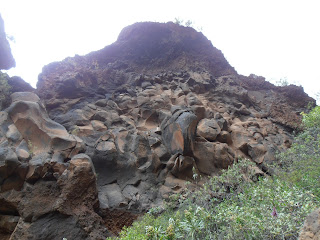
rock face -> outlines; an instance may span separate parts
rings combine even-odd
[[[99,51],[50,64],[44,68],[39,78],[37,94],[16,92],[12,96],[12,103],[0,116],[1,129],[0,148],[0,230],[13,239],[52,239],[56,236],[83,239],[99,239],[109,234],[103,227],[105,223],[112,232],[136,218],[134,214],[162,204],[172,193],[182,193],[187,179],[191,181],[195,171],[201,175],[215,175],[227,168],[240,157],[253,161],[263,170],[264,164],[274,160],[276,152],[290,147],[292,139],[291,132],[301,120],[299,113],[305,109],[309,102],[316,102],[304,93],[303,89],[295,86],[277,87],[254,75],[247,77],[238,75],[221,54],[204,36],[193,29],[170,23],[138,23],[124,29],[115,43]],[[41,227],[48,231],[38,231]]]
[[[4,27],[4,23],[2,18],[0,14],[0,69],[10,69],[11,67],[15,67],[15,61],[12,55],[9,43],[7,40],[5,31]]]
[[[299,236],[299,240],[316,240],[320,239],[320,209],[317,209],[309,215],[306,219],[303,227],[301,231]]]
[[[11,95],[12,103],[10,107],[0,114],[1,127],[0,133],[0,236],[4,239],[41,239],[60,239],[64,238],[71,239],[104,239],[109,234],[103,225],[103,219],[96,213],[99,208],[98,193],[96,185],[96,174],[90,157],[84,154],[77,154],[85,150],[81,139],[76,136],[69,134],[63,126],[49,119],[46,111],[38,96],[30,92],[18,92]]]
[[[44,107],[36,94],[28,92],[16,92],[11,95],[12,103],[8,109],[8,113],[15,127],[21,135],[22,138],[30,144],[30,150],[34,154],[39,154],[45,152],[49,152],[53,154],[59,154],[63,156],[63,158],[70,158],[78,153],[83,148],[81,139],[75,136],[69,134],[63,126],[49,119]]]

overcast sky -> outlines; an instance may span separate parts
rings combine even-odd
[[[38,0],[0,0],[0,11],[5,22],[6,33],[15,37],[15,43],[11,43],[12,50],[18,67],[9,71],[9,75],[18,75],[35,86],[37,81],[37,77],[44,65],[54,61],[59,61],[76,54],[83,55],[102,48],[114,42],[123,27],[140,21],[152,21],[163,22],[172,21],[176,18],[193,21],[195,26],[202,29],[202,31],[212,43],[216,47],[222,51],[229,62],[240,74],[247,75],[251,73],[263,76],[274,81],[285,78],[291,83],[301,84],[310,96],[320,91],[320,1],[316,0],[229,0],[191,1],[169,0],[156,1],[148,0],[123,1],[91,0],[84,1],[78,0]]]

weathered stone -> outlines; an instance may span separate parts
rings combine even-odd
[[[19,191],[20,191],[24,183],[28,169],[28,165],[26,164],[20,164],[14,169],[13,173],[6,178],[5,178],[0,187],[0,192],[5,192],[13,189]]]
[[[108,100],[106,99],[101,99],[97,101],[96,100],[95,105],[96,105],[100,107],[104,107],[107,106]]]
[[[18,143],[17,142],[22,140],[22,137],[20,133],[14,124],[12,124],[8,126],[8,131],[6,133],[6,137],[11,141],[14,143]]]
[[[17,76],[12,76],[8,81],[8,83],[11,87],[10,91],[13,93],[16,92],[34,92],[35,90],[28,82],[24,81],[21,77]]]
[[[137,188],[132,185],[128,185],[123,189],[122,193],[124,197],[130,200],[136,196],[139,191]]]
[[[82,140],[73,136],[69,134],[64,127],[50,119],[49,118],[43,106],[37,102],[26,101],[22,101],[17,97],[16,101],[9,108],[8,112],[12,120],[19,131],[25,140],[28,140],[32,146],[32,149],[30,149],[34,154],[51,151],[51,150],[56,151],[64,152],[68,157],[75,148],[79,148],[78,143],[82,143]]]
[[[201,136],[210,141],[214,141],[220,133],[221,131],[221,129],[217,122],[213,119],[203,119],[198,123],[197,130],[197,135]]]
[[[194,156],[196,160],[196,164],[200,172],[210,175],[216,173],[218,169],[226,169],[233,163],[235,155],[233,151],[227,144],[215,142],[216,143],[208,142],[196,142],[195,145]]]
[[[69,111],[65,114],[61,114],[55,117],[54,120],[55,121],[61,124],[67,128],[68,129],[72,126],[76,125],[79,126],[84,126],[90,124],[90,121],[88,117],[86,116],[85,111],[84,111],[80,109],[76,109],[74,110]]]
[[[251,158],[257,163],[259,164],[263,162],[264,158],[264,155],[267,151],[265,146],[261,144],[256,144],[250,143],[246,146],[248,146],[248,153]]]
[[[20,218],[19,216],[5,215],[0,215],[0,233],[12,233],[14,231],[17,224]]]
[[[12,234],[10,239],[14,240],[29,239],[64,239],[62,238],[70,239],[74,238],[79,239],[84,239],[88,236],[82,228],[77,224],[77,218],[73,216],[69,216],[56,212],[54,213],[50,213],[37,220],[32,223],[20,219],[16,227],[16,228]]]
[[[9,177],[20,164],[16,155],[10,148],[0,148],[0,184],[7,178]]]
[[[18,146],[16,148],[16,153],[18,157],[19,160],[22,161],[26,161],[30,159],[31,157],[30,150],[28,149],[28,145],[26,141],[24,140],[22,140]]]
[[[96,120],[92,120],[91,123],[94,130],[95,131],[106,131],[107,129],[107,128],[103,123],[103,122]]]
[[[104,205],[106,205],[110,208],[119,207],[122,203],[126,203],[126,200],[121,192],[121,190],[118,184],[114,183],[115,184],[111,184],[101,187],[99,191],[99,195],[102,195],[107,196],[108,202],[103,202]],[[105,199],[105,197],[100,197],[99,200]]]
[[[188,156],[183,156],[181,155],[177,158],[176,159],[174,165],[171,170],[171,173],[178,178],[183,179],[192,179],[193,172],[192,171],[192,170],[194,166],[194,162],[195,162],[193,158]]]
[[[152,163],[153,159],[153,158],[150,146],[148,140],[145,136],[136,134],[138,135],[133,136],[131,148],[131,150],[134,154],[136,158],[135,163],[138,168],[144,169],[150,167]]]
[[[90,125],[82,126],[78,126],[77,128],[78,130],[75,135],[80,136],[78,137],[88,136],[92,134],[93,134],[94,129],[93,128],[91,124]]]
[[[91,119],[92,120],[97,120],[102,122],[106,121],[109,116],[109,113],[106,111],[99,111],[93,115]]]
[[[231,137],[233,144],[236,149],[240,149],[244,154],[248,155],[248,149],[247,144],[253,140],[253,138],[249,132],[245,130],[245,128],[240,125],[236,124],[235,124],[230,127],[231,129]]]
[[[160,144],[157,145],[157,146],[153,148],[154,153],[159,157],[160,161],[165,163],[166,162],[169,160],[171,155],[170,154],[165,146],[166,145]]]
[[[103,141],[99,143],[98,144],[96,148],[98,151],[105,152],[106,154],[110,154],[118,152],[117,151],[116,147],[114,143],[110,141]]]
[[[219,135],[217,137],[217,141],[224,143],[228,143],[226,144],[230,145],[232,144],[232,139],[230,133],[226,131],[221,131]]]
[[[34,93],[30,92],[16,92],[12,94],[11,93],[11,97],[12,103],[19,101],[23,101],[36,102],[40,102],[40,98]]]
[[[171,118],[164,119],[161,125],[163,143],[164,143],[171,154],[179,153],[184,154],[188,154],[192,153],[194,141],[197,123],[197,117],[191,112],[182,110],[174,113]]]

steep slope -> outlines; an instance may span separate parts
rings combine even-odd
[[[10,69],[11,67],[15,67],[15,61],[12,55],[9,43],[7,40],[7,39],[4,27],[4,22],[0,14],[0,69]]]
[[[6,174],[0,181],[1,188],[0,201],[5,201],[11,208],[0,210],[0,214],[13,213],[19,220],[12,235],[26,240],[20,229],[27,223],[32,235],[42,224],[41,220],[54,222],[65,221],[66,225],[74,226],[78,239],[92,239],[108,234],[101,226],[102,218],[109,230],[115,232],[136,218],[135,214],[145,211],[151,207],[160,205],[173,193],[184,193],[186,180],[191,180],[195,170],[202,177],[219,174],[220,170],[227,168],[241,157],[256,163],[256,174],[263,175],[266,170],[265,163],[274,161],[276,152],[290,147],[292,140],[292,132],[301,121],[300,112],[305,110],[309,103],[314,104],[314,100],[306,95],[301,87],[294,86],[278,87],[266,82],[264,78],[253,75],[246,77],[237,74],[220,52],[200,33],[191,28],[169,23],[136,23],[124,29],[115,43],[99,51],[53,63],[44,67],[39,79],[37,92],[42,101],[35,95],[20,93],[12,94],[13,103],[2,115],[3,126],[0,144],[5,157],[1,166]],[[45,184],[50,184],[58,189],[42,199],[51,198],[50,209],[43,211],[34,207],[34,218],[29,218],[27,205],[17,205],[15,195],[8,195],[14,189],[19,193],[32,191],[37,195]],[[29,169],[14,180],[18,172],[9,168],[7,158],[15,154],[15,164],[25,166]],[[75,162],[86,164],[84,170],[89,186],[76,172]],[[78,198],[77,204],[67,205],[76,199],[71,192]],[[93,229],[88,226],[93,221],[97,223]],[[44,233],[47,239],[53,239],[49,233]],[[92,177],[95,170],[97,177],[96,182]],[[82,189],[90,189],[83,195]],[[71,225],[79,220],[80,225]],[[90,217],[85,221],[86,213]],[[35,129],[30,134],[29,128]],[[73,181],[67,182],[74,175]],[[68,211],[63,210],[66,205]]]

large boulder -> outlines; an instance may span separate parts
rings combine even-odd
[[[189,155],[192,153],[196,132],[197,122],[198,124],[197,116],[190,110],[178,110],[170,117],[165,118],[161,123],[162,137],[163,142],[172,155],[178,153],[185,155]]]
[[[33,154],[37,154],[45,152],[61,152],[66,158],[70,158],[78,153],[83,148],[81,139],[73,135],[70,135],[63,126],[51,120],[48,116],[45,108],[36,94],[29,92],[17,92],[12,94],[12,103],[8,110],[8,113],[14,124],[22,136],[28,143]]]
[[[235,157],[235,153],[233,151],[228,145],[224,143],[214,142],[196,142],[193,153],[196,160],[196,164],[200,172],[210,175],[216,173],[221,169],[227,169],[233,162]]]
[[[218,135],[220,134],[221,130],[221,129],[218,123],[215,119],[201,119],[197,127],[197,135],[201,136],[210,141],[215,141]]]
[[[96,184],[96,175],[90,158],[84,154],[80,154],[75,156],[71,159],[68,167],[61,176],[58,176],[56,181],[38,181],[33,185],[26,185],[22,192],[17,206],[17,211],[19,212],[20,218],[12,234],[10,239],[60,239],[64,238],[71,239],[104,239],[109,234],[104,227],[101,217],[95,212],[98,208],[98,194]],[[6,196],[7,195],[0,195],[0,200]]]

